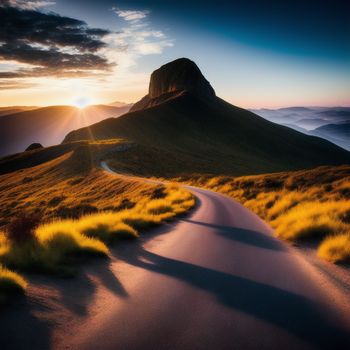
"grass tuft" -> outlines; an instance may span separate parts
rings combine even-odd
[[[64,256],[68,254],[83,253],[81,254],[108,255],[108,249],[104,243],[97,239],[88,237],[77,230],[74,224],[74,221],[68,220],[66,221],[61,221],[55,222],[41,226],[36,232],[37,238],[42,246],[49,251],[59,251],[61,256]]]
[[[99,240],[88,237],[78,232],[66,222],[60,221],[39,226],[35,232],[35,240],[21,244],[16,244],[9,241],[3,234],[0,240],[0,261],[6,265],[13,268],[30,271],[35,271],[61,273],[65,270],[67,262],[71,256],[78,255],[97,255],[104,256],[108,254],[108,249],[104,243]]]
[[[159,200],[154,200],[150,202],[147,206],[147,212],[154,215],[158,215],[167,213],[171,213],[173,212],[172,203],[167,200],[163,199],[157,199]]]
[[[17,273],[10,270],[0,265],[0,293],[5,293],[24,292],[27,286],[27,281],[21,276]]]
[[[101,213],[85,216],[75,223],[77,230],[83,234],[87,236],[96,238],[101,240],[105,242],[109,242],[113,239],[124,238],[134,238],[138,237],[138,232],[132,227],[121,221],[120,217],[120,213],[108,212]]]
[[[350,233],[344,233],[327,237],[320,245],[318,249],[318,256],[322,258],[335,263],[342,262],[350,262]]]

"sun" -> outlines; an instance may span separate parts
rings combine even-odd
[[[73,101],[73,105],[78,108],[81,109],[82,109],[91,104],[91,99],[87,97],[78,97]]]

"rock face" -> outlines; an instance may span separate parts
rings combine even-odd
[[[190,91],[197,94],[206,96],[207,95],[212,96],[216,94],[210,83],[205,78],[195,63],[187,58],[181,58],[162,66],[153,72],[150,79],[149,92],[149,98],[156,98],[163,94],[178,91]]]
[[[26,151],[30,151],[42,148],[44,147],[39,143],[33,143],[29,145],[25,150]]]
[[[211,98],[215,97],[215,92],[211,85],[205,78],[196,64],[192,61],[186,58],[181,58],[173,61],[162,66],[153,72],[150,79],[149,89],[149,93],[133,106],[130,111],[133,111],[148,108],[163,102],[177,94],[184,92],[190,92],[198,96],[206,98]]]

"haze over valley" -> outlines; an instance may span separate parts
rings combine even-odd
[[[251,109],[251,111],[272,122],[286,126],[306,134],[312,135],[324,138],[345,149],[350,150],[350,107],[290,107],[289,108],[271,109]]]

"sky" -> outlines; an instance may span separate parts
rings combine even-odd
[[[135,102],[147,93],[150,73],[161,65],[180,57],[187,57],[195,61],[218,95],[231,103],[246,108],[275,108],[291,106],[350,106],[350,11],[346,1],[329,0],[279,1],[239,0],[225,1],[217,0],[212,2],[187,0],[170,1],[64,0],[0,0],[0,106],[19,105],[47,105],[88,103],[92,104],[109,103],[114,101]]]

